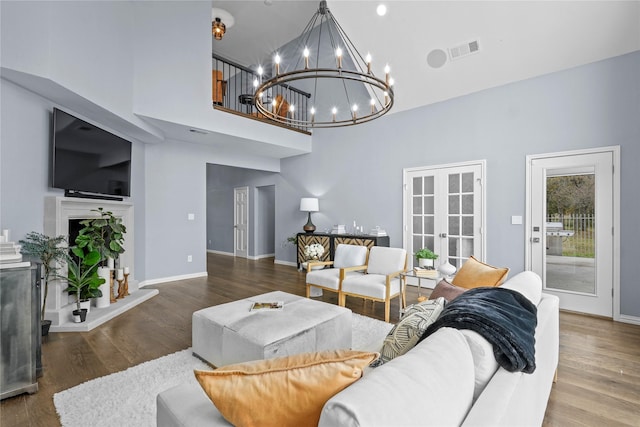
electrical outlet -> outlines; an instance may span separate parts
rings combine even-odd
[[[188,255],[187,258],[187,262],[190,262],[188,263],[192,262],[192,255]]]

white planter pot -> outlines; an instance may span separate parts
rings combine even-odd
[[[86,309],[88,314],[89,311],[90,313],[91,304],[91,300],[87,300],[85,301],[81,301],[80,304],[81,309]]]
[[[431,269],[434,265],[434,260],[432,259],[420,258],[419,257],[418,262],[419,267],[431,267]]]
[[[96,308],[104,308],[109,307],[110,303],[110,275],[111,273],[108,267],[98,267],[98,276],[105,279],[105,283],[100,286],[99,288],[102,293],[101,297],[94,298]]]
[[[312,265],[311,269],[313,270],[317,270],[322,269],[326,266],[324,265]],[[307,268],[307,262],[303,262],[301,265],[304,271],[305,270],[306,272]]]

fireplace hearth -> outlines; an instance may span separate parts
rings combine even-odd
[[[73,323],[71,316],[75,304],[66,291],[66,283],[55,281],[49,285],[49,297],[47,301],[47,309],[46,318],[52,320],[51,332],[79,331],[88,331],[156,295],[158,291],[154,289],[138,289],[138,281],[135,276],[134,259],[134,208],[132,203],[128,202],[60,197],[45,197],[44,233],[50,236],[66,235],[70,237],[69,242],[71,247],[74,243],[75,237],[82,226],[78,222],[84,219],[99,217],[98,213],[93,211],[101,207],[121,218],[127,229],[125,237],[125,252],[120,255],[120,266],[128,266],[130,271],[129,280],[129,291],[131,295],[124,298],[106,308],[98,308],[92,307],[86,322],[80,323]]]

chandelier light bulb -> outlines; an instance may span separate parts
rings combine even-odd
[[[355,122],[357,118],[357,116],[358,105],[354,104],[352,107],[352,118]]]
[[[383,4],[379,4],[376,9],[376,13],[380,16],[384,16],[386,14],[387,10],[386,6]]]
[[[389,102],[389,95],[387,91],[384,91],[384,95],[385,105]]]
[[[342,55],[343,53],[341,48],[339,46],[336,50],[337,66],[338,69],[342,68]]]
[[[290,104],[289,109],[289,111],[291,119],[295,118],[294,117],[295,107],[293,104]]]
[[[254,89],[258,87],[259,83],[259,82],[257,78],[254,78],[253,83]]]
[[[337,109],[338,108],[334,107],[332,109],[332,119],[334,123],[336,121]]]
[[[315,107],[312,106],[310,110],[311,116],[311,123],[314,123],[315,121],[315,114],[316,110]]]
[[[371,64],[372,58],[370,53],[367,53],[365,60],[367,65],[367,73],[370,74],[371,74]]]
[[[352,107],[352,111],[355,112],[358,110],[358,105],[356,104],[355,103]]]
[[[272,101],[272,105],[273,113],[276,114],[277,102],[275,99]]]
[[[309,67],[309,58],[310,52],[308,48],[306,46],[303,51],[303,55],[305,60],[305,69],[308,69]]]
[[[395,81],[394,80],[393,78],[389,78],[389,86],[393,86]]]
[[[264,70],[262,66],[258,66],[257,72],[259,76],[262,76],[264,72]]]
[[[274,59],[275,63],[276,76],[277,74],[278,76],[280,69],[280,65],[281,59],[279,55],[280,54],[276,54]]]
[[[389,78],[390,68],[388,64],[387,64],[384,69],[385,75],[385,80],[387,84],[388,86],[389,84]]]

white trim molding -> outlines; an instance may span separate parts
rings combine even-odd
[[[183,280],[198,278],[203,277],[208,277],[207,271],[203,272],[181,275],[173,276],[162,278],[146,280],[139,283],[139,287],[142,287],[159,284],[176,281]]]

